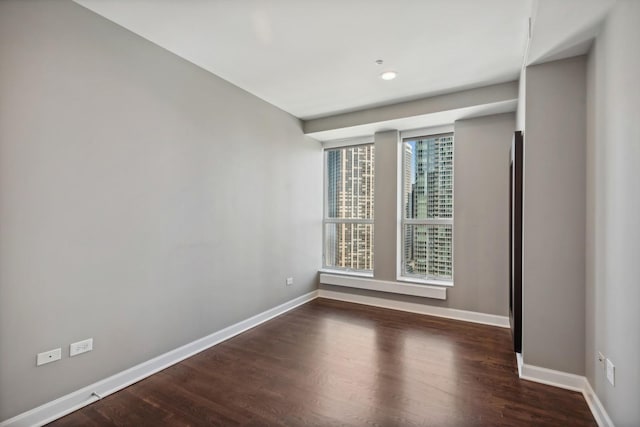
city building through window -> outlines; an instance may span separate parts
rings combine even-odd
[[[367,144],[325,150],[324,254],[323,259],[324,268],[370,274],[373,274],[374,190],[374,144]]]
[[[453,234],[453,150],[454,138],[453,133],[443,134],[404,139],[401,146],[402,164],[402,188],[401,251],[401,274],[402,278],[424,281],[434,280],[451,282],[453,278]]]

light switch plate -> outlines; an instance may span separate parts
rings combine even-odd
[[[612,362],[608,359],[606,361],[606,375],[609,382],[615,387],[615,367]]]
[[[87,339],[70,344],[70,357],[71,357],[87,352],[91,351],[93,348],[93,338]]]

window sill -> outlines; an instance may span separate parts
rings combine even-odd
[[[436,286],[425,284],[416,284],[388,281],[376,280],[369,276],[356,276],[352,274],[345,274],[334,271],[328,272],[320,270],[320,283],[322,284],[377,291],[382,292],[414,296],[433,299],[446,300],[447,287],[443,286]]]
[[[367,278],[373,278],[373,273],[369,273],[357,271],[343,270],[338,270],[324,268],[319,270],[319,273],[324,274],[338,275],[347,276]]]
[[[436,286],[453,287],[454,284],[453,281],[448,281],[433,279],[422,279],[407,277],[398,277],[395,279],[399,282],[411,283],[421,285],[431,285]]]

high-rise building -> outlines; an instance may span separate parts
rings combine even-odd
[[[374,190],[374,145],[365,145],[331,150],[327,151],[327,191],[328,205],[327,217],[338,221],[326,224],[325,237],[325,265],[337,268],[360,270],[373,270],[373,230]],[[339,222],[346,219],[351,221]]]
[[[415,165],[415,178],[412,187],[412,213],[407,217],[419,219],[451,219],[453,214],[453,134],[445,134],[414,141]],[[424,275],[446,279],[452,277],[452,229],[450,224],[421,224],[408,228],[412,230],[413,253],[411,258],[405,258],[408,271],[413,274]]]
[[[374,155],[374,146],[366,145],[327,150],[327,211],[325,225],[325,266],[330,268],[372,271],[373,264]],[[453,219],[453,134],[443,134],[403,143],[401,154],[404,166],[402,173],[403,193],[403,213],[407,219],[424,220]],[[402,229],[402,248],[404,261],[403,274],[407,273],[411,276],[452,279],[452,224],[429,224],[423,222],[408,224]]]

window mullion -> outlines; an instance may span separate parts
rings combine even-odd
[[[342,224],[340,223],[349,224],[373,224],[375,220],[371,219],[355,219],[335,218],[325,218],[323,223],[330,224]]]
[[[453,218],[435,218],[425,219],[407,218],[403,218],[402,223],[408,225],[453,225]]]

